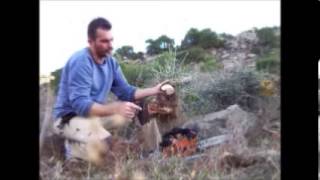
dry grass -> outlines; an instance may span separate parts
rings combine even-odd
[[[174,157],[167,159],[158,158],[142,160],[130,159],[117,163],[114,168],[102,167],[95,167],[85,162],[79,161],[67,164],[61,159],[59,159],[54,156],[41,156],[40,163],[40,176],[44,179],[55,179],[59,180],[76,179],[116,179],[120,180],[139,179],[178,179],[183,179],[187,180],[192,179],[280,179],[280,174],[279,149],[261,147],[254,150],[252,149],[239,155],[241,157],[249,159],[253,157],[261,160],[248,167],[230,167],[221,165],[223,153],[228,152],[233,153],[232,146],[228,145],[223,145],[205,152],[205,156],[197,160],[191,161],[187,161],[181,158]],[[268,141],[268,143],[277,143],[271,139],[267,139],[263,142]]]
[[[83,180],[104,179],[131,180],[156,179],[181,180],[202,179],[235,179],[239,180],[252,179],[280,179],[280,139],[275,136],[271,133],[261,131],[257,136],[260,140],[253,146],[227,144],[216,147],[206,151],[205,156],[193,161],[187,161],[181,158],[174,157],[167,159],[159,157],[142,160],[131,158],[125,161],[117,162],[114,167],[104,166],[106,167],[96,167],[85,162],[79,161],[72,163],[64,161],[59,150],[57,145],[61,142],[59,138],[53,136],[47,139],[44,147],[46,147],[44,152],[40,157],[40,175],[43,180],[48,179],[65,180],[74,179]],[[259,160],[255,163],[247,167],[236,167],[221,165],[225,152],[235,154],[245,159],[255,158]]]
[[[72,162],[67,162],[63,160],[61,149],[62,145],[62,140],[55,136],[48,136],[45,140],[43,152],[40,155],[40,177],[44,180],[68,180],[72,179],[79,180],[91,180],[95,179],[100,180],[106,179],[129,180],[166,179],[170,180],[217,179],[234,179],[238,180],[255,179],[280,179],[280,102],[279,91],[276,95],[269,97],[260,97],[255,99],[255,103],[258,108],[251,112],[257,116],[257,122],[245,136],[248,143],[240,144],[225,144],[206,151],[205,156],[193,161],[188,161],[181,158],[174,157],[167,159],[160,157],[142,160],[130,158],[125,161],[116,161],[114,166],[97,167],[82,161]],[[214,80],[210,81],[198,81],[195,88],[191,89],[202,90],[207,92],[206,87],[213,89],[213,92],[221,92],[219,87],[210,85],[220,83],[222,89],[231,94],[236,90],[238,85],[243,92],[248,92],[241,83],[233,84],[236,80],[232,81],[232,76],[225,75],[224,79],[229,79],[228,87],[222,87],[223,83]],[[229,153],[249,161],[253,159],[256,162],[246,167],[235,167],[225,162],[224,156]],[[117,133],[125,137],[132,133],[132,127],[127,127]],[[186,93],[182,87],[180,94]],[[206,86],[205,83],[211,83]],[[218,104],[219,107],[223,105]]]

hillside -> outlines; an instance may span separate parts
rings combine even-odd
[[[178,179],[234,179],[240,180],[249,179],[280,179],[280,66],[280,33],[279,28],[264,28],[257,30],[248,30],[235,36],[225,35],[219,35],[217,39],[222,38],[211,47],[209,41],[194,45],[190,44],[156,54],[142,54],[134,60],[116,55],[128,82],[139,87],[148,87],[165,79],[170,79],[178,84],[177,89],[181,109],[186,121],[182,127],[195,128],[199,130],[198,138],[203,139],[226,134],[230,136],[231,140],[208,149],[198,157],[191,160],[175,157],[165,160],[160,156],[155,156],[144,160],[130,159],[124,162],[120,162],[115,169],[93,167],[83,162],[77,162],[73,164],[64,164],[59,149],[62,141],[48,130],[43,152],[40,157],[40,176],[44,179]],[[47,92],[48,88],[56,89],[61,69],[52,74],[57,78],[49,84],[40,85],[40,126],[44,117],[45,111],[52,107],[55,97],[54,90],[48,98]],[[116,135],[127,135],[135,131],[132,126],[120,130]],[[239,160],[245,161],[248,165],[236,165]],[[109,101],[115,100],[115,96],[110,96]],[[47,104],[49,98],[53,99]]]

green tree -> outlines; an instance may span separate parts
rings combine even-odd
[[[146,40],[146,43],[148,43],[147,50],[147,54],[152,55],[161,54],[159,53],[165,52],[169,50],[174,48],[174,40],[165,35],[163,35],[161,36],[155,40],[151,39]]]
[[[144,53],[140,51],[137,53],[136,54],[137,59],[139,59],[143,61],[145,60]]]
[[[133,47],[128,45],[124,45],[126,46],[122,46],[122,47],[117,49],[116,52],[116,54],[121,55],[119,56],[123,59],[130,59],[134,60],[137,59],[137,56],[135,52],[134,51]]]
[[[255,31],[257,35],[258,39],[258,45],[256,46],[252,49],[253,53],[255,53],[263,56],[264,55],[270,53],[270,51],[271,51],[276,48],[280,48],[280,34],[277,34],[277,31],[279,31],[279,28],[277,27],[266,27],[259,29],[255,28]]]
[[[213,47],[218,47],[220,42],[219,43],[218,37],[216,33],[211,31],[210,29],[203,29],[200,33],[200,46],[204,48],[205,49]]]
[[[155,40],[149,39],[144,42],[148,43],[147,50],[147,54],[151,55],[158,54],[159,54],[159,50],[160,52],[158,45],[157,45]]]
[[[230,34],[224,33],[222,33],[218,36],[224,40],[229,39],[235,38],[234,37],[234,36]]]
[[[198,45],[200,42],[200,35],[199,31],[195,28],[191,28],[187,33],[181,43],[181,48],[183,49],[190,48],[192,46]]]
[[[259,43],[264,46],[269,46],[271,48],[279,47],[280,43],[279,44],[280,39],[278,38],[280,38],[275,32],[277,28],[275,27],[263,27],[265,28],[257,29],[256,32],[259,39]]]
[[[191,28],[187,33],[181,43],[181,45],[182,49],[186,49],[194,46],[198,46],[204,48],[204,49],[208,49],[213,47],[218,48],[223,46],[224,44],[223,37],[219,37],[217,33],[208,28],[204,29],[200,31],[195,28]]]

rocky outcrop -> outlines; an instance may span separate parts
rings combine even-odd
[[[240,146],[245,147],[248,145],[247,138],[249,133],[251,133],[252,129],[256,127],[256,116],[243,110],[237,105],[233,105],[222,111],[207,114],[203,116],[199,116],[192,118],[192,120],[186,122],[182,127],[185,128],[190,128],[195,129],[198,133],[199,140],[208,138],[213,136],[217,136],[223,134],[227,134],[231,135],[231,141],[233,141],[234,145],[238,144]],[[242,147],[238,149],[243,149]]]
[[[254,30],[250,30],[241,33],[234,37],[233,37],[226,39],[225,47],[223,49],[215,50],[215,49],[210,51],[223,66],[225,70],[230,71],[236,70],[240,68],[246,67],[253,68],[255,67],[255,62],[257,55],[253,53],[252,52],[252,47],[257,46],[258,40],[258,39],[257,35]]]

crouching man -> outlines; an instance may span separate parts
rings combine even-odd
[[[89,23],[88,30],[88,40],[89,46],[82,49],[74,53],[67,62],[63,69],[59,85],[56,103],[53,111],[55,119],[54,126],[54,132],[66,139],[65,144],[66,159],[74,157],[87,160],[91,160],[97,158],[94,154],[90,157],[87,152],[79,152],[82,150],[87,151],[91,148],[98,149],[98,147],[88,145],[94,142],[106,141],[111,135],[101,124],[101,117],[117,115],[130,122],[135,115],[141,110],[141,107],[133,103],[136,100],[161,93],[160,87],[167,82],[163,82],[151,88],[140,89],[128,84],[116,59],[112,57],[112,48],[113,37],[111,31],[111,25],[108,20],[101,18],[96,18]],[[106,97],[110,91],[118,97],[119,101],[110,103],[106,103]],[[156,129],[149,132],[157,133]],[[80,148],[75,146],[82,146],[86,148]],[[73,141],[81,143],[69,143]]]

